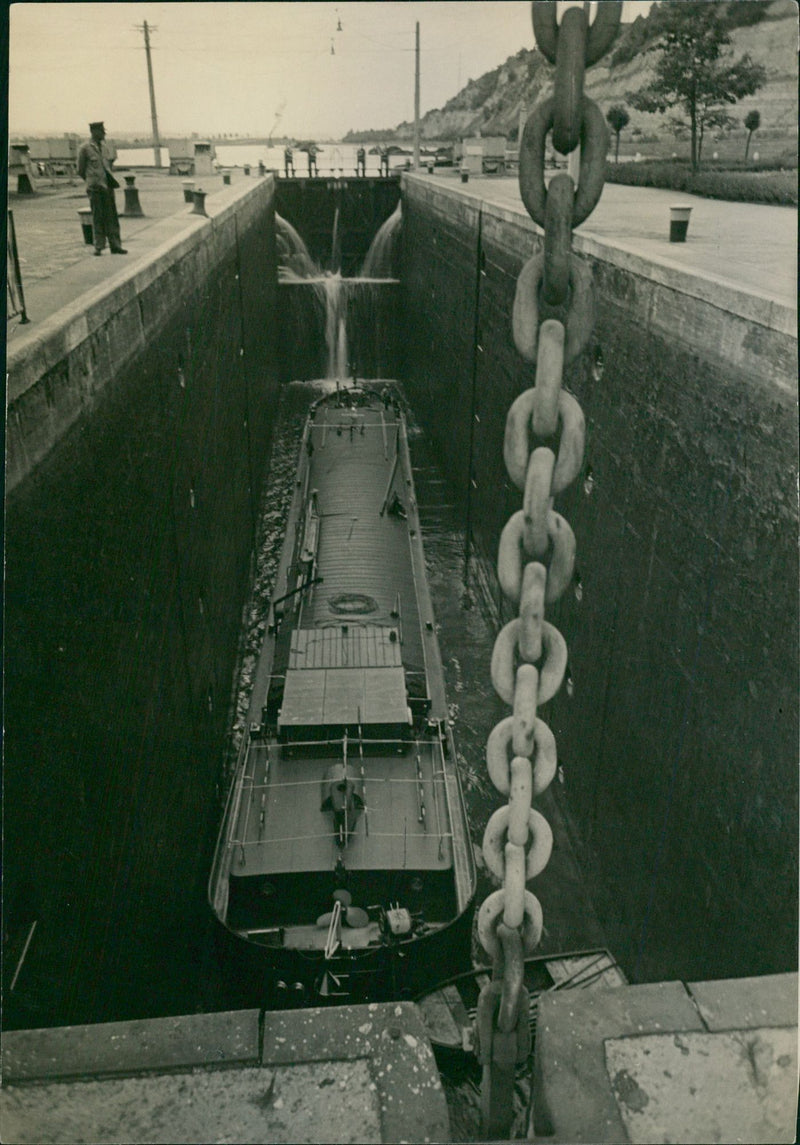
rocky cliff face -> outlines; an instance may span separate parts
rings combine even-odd
[[[448,140],[474,135],[516,134],[522,107],[529,111],[553,81],[553,69],[536,49],[522,49],[499,67],[468,84],[441,109],[430,110],[420,121],[423,140]],[[768,69],[766,86],[729,110],[741,122],[751,108],[757,108],[761,114],[762,133],[783,133],[796,140],[798,119],[797,8],[793,0],[762,0],[767,10],[762,22],[732,30],[732,50],[737,57],[746,52]],[[586,91],[605,111],[614,103],[626,103],[626,92],[642,88],[651,79],[654,54],[641,51],[640,42],[646,34],[647,20],[641,19],[623,29],[610,56],[587,72]],[[638,129],[648,134],[669,136],[666,116],[645,114],[628,107],[630,118],[629,131]],[[414,123],[403,122],[395,129],[398,138],[411,138]],[[621,47],[620,57],[633,53],[628,61],[613,63],[613,58]]]

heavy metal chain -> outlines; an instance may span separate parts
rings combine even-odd
[[[502,886],[484,900],[478,914],[478,937],[493,964],[492,981],[482,989],[477,1007],[476,1048],[483,1070],[482,1109],[484,1135],[492,1139],[508,1136],[512,1128],[514,1071],[530,1054],[529,996],[524,986],[524,961],[539,945],[543,923],[541,904],[525,885],[545,868],[553,846],[552,828],[531,803],[551,783],[558,763],[554,735],[536,711],[560,689],[567,665],[567,646],[562,634],[545,619],[546,606],[558,600],[573,579],[576,542],[568,521],[553,509],[553,498],[573,482],[582,467],[585,430],[584,415],[575,397],[562,389],[563,367],[586,348],[595,322],[591,270],[571,254],[572,229],[588,217],[601,195],[609,137],[601,110],[583,92],[584,69],[598,61],[613,43],[620,23],[622,0],[603,0],[590,26],[585,7],[568,9],[558,25],[555,0],[533,0],[533,26],[538,48],[556,68],[553,94],[538,105],[528,119],[520,142],[519,177],[521,197],[534,222],[545,230],[543,248],[526,263],[518,277],[512,319],[515,344],[522,357],[536,365],[535,386],[516,397],[507,415],[503,456],[510,479],[523,494],[523,508],[513,514],[501,533],[498,555],[498,578],[502,591],[519,612],[498,634],[491,659],[492,685],[513,713],[498,723],[488,737],[486,755],[490,779],[509,802],[491,816],[482,841],[486,867]],[[545,142],[551,129],[554,149],[565,155],[580,147],[580,171],[577,188],[570,174],[559,174],[544,186]]]

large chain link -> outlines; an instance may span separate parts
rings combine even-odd
[[[553,509],[553,498],[575,480],[583,463],[585,423],[578,401],[562,388],[563,367],[586,348],[595,322],[591,270],[572,255],[572,230],[592,212],[602,191],[609,136],[601,110],[583,91],[585,68],[600,60],[615,39],[621,16],[622,0],[603,0],[590,27],[585,6],[567,9],[559,27],[554,1],[533,0],[533,29],[539,49],[556,68],[553,95],[536,107],[526,123],[520,143],[519,183],[522,200],[534,221],[544,229],[543,250],[527,261],[518,278],[512,317],[515,345],[524,359],[536,364],[535,385],[516,398],[507,415],[503,457],[510,479],[523,495],[523,509],[513,514],[500,535],[497,576],[503,592],[519,613],[498,634],[492,654],[491,676],[496,692],[513,711],[490,732],[485,755],[491,780],[509,802],[491,816],[483,838],[483,859],[502,888],[488,896],[478,912],[478,937],[493,964],[492,981],[482,989],[477,1010],[476,1047],[483,1070],[482,1110],[484,1134],[493,1139],[509,1136],[512,1127],[514,1070],[530,1053],[529,998],[524,986],[524,959],[539,946],[543,923],[541,905],[525,884],[547,866],[554,840],[547,820],[532,807],[532,799],[547,788],[558,765],[554,735],[536,711],[559,690],[567,667],[567,644],[559,631],[545,620],[545,607],[559,599],[574,577],[575,537],[567,521]],[[546,137],[551,130],[554,148],[565,155],[580,147],[580,172],[577,187],[568,173],[554,176],[546,188],[544,176]]]

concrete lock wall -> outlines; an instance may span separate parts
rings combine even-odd
[[[9,361],[5,741],[5,902],[8,927],[39,921],[26,966],[26,989],[6,997],[7,1019],[20,1000],[24,1024],[94,1021],[125,1013],[129,997],[143,1014],[185,1012],[195,1007],[198,983],[185,981],[185,967],[198,962],[212,921],[205,900],[210,834],[218,826],[219,806],[214,795],[227,727],[231,684],[276,397],[274,186],[270,177],[235,195],[212,219],[187,217],[182,233],[170,236],[144,266],[139,262],[116,288],[100,288],[42,326],[23,354],[12,349]],[[112,966],[104,935],[122,936]]]
[[[793,970],[797,961],[797,389],[795,315],[782,308],[605,246],[575,233],[574,248],[593,268],[598,313],[593,345],[565,374],[565,385],[578,396],[588,421],[584,468],[577,482],[555,501],[576,532],[580,601],[570,589],[550,615],[568,641],[573,697],[565,687],[543,713],[556,736],[568,803],[592,858],[587,867],[611,948],[633,978],[712,978]],[[494,565],[500,528],[522,503],[501,462],[505,415],[514,397],[534,382],[534,372],[513,346],[510,318],[517,274],[542,240],[526,215],[479,203],[459,191],[404,181],[403,273],[404,378],[415,413],[435,438],[472,525],[478,578],[503,621],[513,615],[498,593]]]

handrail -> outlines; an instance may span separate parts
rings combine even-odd
[[[436,820],[437,833],[439,837],[439,846],[438,857],[442,859],[443,841],[443,837],[441,825],[441,820],[436,781],[437,775],[441,775],[442,781],[446,787],[447,780],[444,772],[444,754],[440,744],[440,757],[442,761],[442,768],[440,772],[432,771],[432,780],[434,804]]]
[[[455,821],[453,815],[449,790],[450,774],[443,770],[444,778],[444,783],[445,801],[447,812],[448,820],[451,830],[449,834],[451,838],[455,828]],[[446,756],[445,754],[441,727],[441,723],[437,723],[437,729],[439,740],[439,748],[441,757],[443,761],[443,768],[444,770]],[[455,864],[455,854],[454,856],[454,866]]]
[[[360,772],[362,787],[362,801],[364,805],[365,833],[369,836],[369,829],[368,810],[366,794],[366,781],[364,763],[363,741],[361,721],[361,711],[359,705],[358,712],[358,742],[360,766]]]
[[[368,736],[364,738],[364,744],[384,746],[409,748],[415,748],[427,745],[433,745],[437,743],[437,739],[416,737],[405,739],[396,736],[389,738],[373,738]],[[286,742],[276,743],[267,745],[270,751],[280,751],[288,748],[307,747],[332,747],[341,745],[342,735],[329,738],[308,740],[290,740]]]
[[[8,209],[7,214],[7,320],[20,314],[20,324],[26,324],[30,322],[26,310],[21,272],[19,262],[13,211]]]
[[[312,833],[300,835],[273,837],[266,841],[273,844],[308,841],[338,838],[338,832]],[[390,839],[420,839],[424,840],[431,837],[425,832],[411,833],[405,832],[374,832],[374,837]],[[263,846],[263,841],[255,840],[238,839],[234,841],[234,845],[241,848]],[[453,839],[452,833],[446,832],[444,838]]]
[[[426,811],[424,799],[424,780],[420,756],[418,750],[415,757],[416,759],[417,785],[418,807],[418,821],[426,826]]]
[[[250,740],[248,727],[245,727],[234,767],[233,777],[229,789],[222,821],[223,827],[220,831],[220,837],[225,828],[225,847],[216,847],[208,884],[209,899],[213,902],[223,860],[236,845],[236,841],[233,836],[235,826],[238,820],[243,788],[242,780]]]
[[[311,779],[284,781],[271,781],[267,784],[251,784],[250,791],[256,792],[267,786],[272,789],[318,785],[320,781],[318,777]],[[371,784],[387,783],[406,784],[418,784],[418,779],[416,775],[407,778],[391,776],[367,776],[365,782]],[[441,782],[446,783],[446,777],[444,772],[433,772],[431,778],[435,783],[438,777],[442,777]]]

